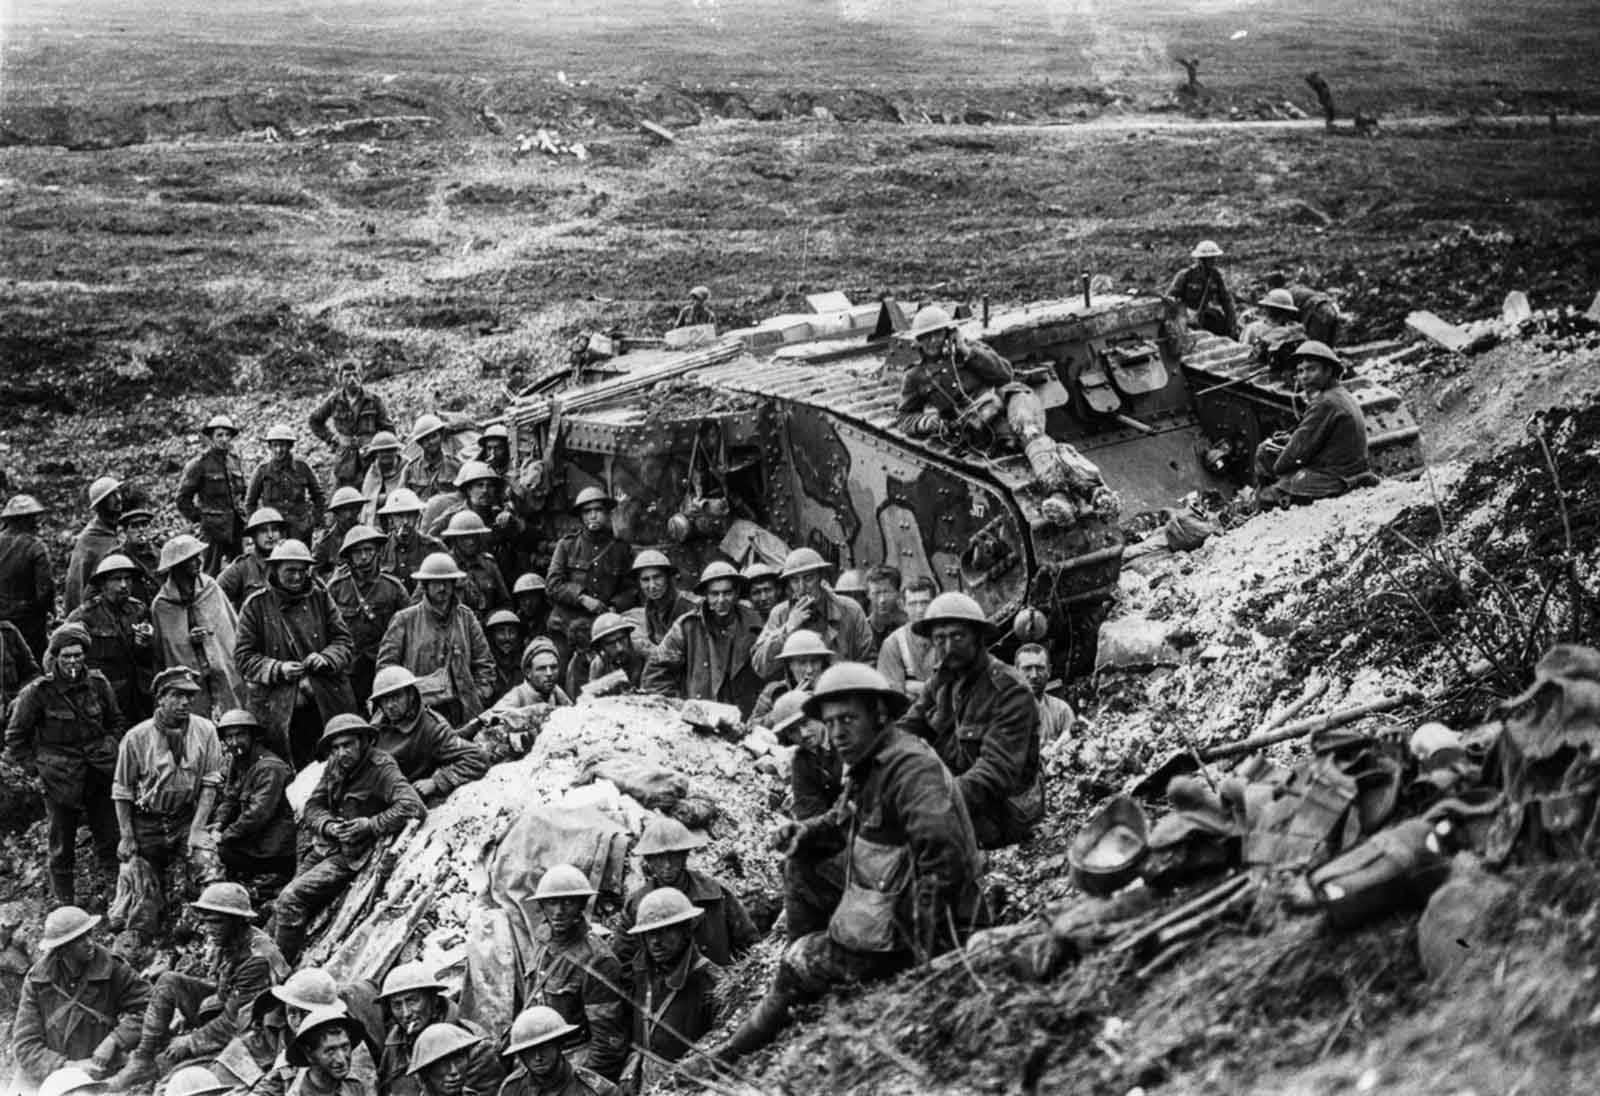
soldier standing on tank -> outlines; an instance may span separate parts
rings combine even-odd
[[[917,311],[909,331],[920,359],[906,370],[902,382],[898,424],[901,430],[912,437],[938,436],[947,426],[958,426],[966,439],[980,447],[1001,450],[1016,448],[1016,437],[1006,416],[1002,389],[1016,380],[1009,362],[982,341],[962,337],[957,324],[944,309],[929,305]]]
[[[1188,309],[1188,324],[1228,338],[1236,338],[1239,331],[1235,304],[1217,263],[1224,251],[1212,240],[1203,240],[1190,252],[1195,263],[1179,272],[1172,281],[1167,294]]]
[[[752,652],[752,664],[757,674],[768,681],[779,678],[783,671],[779,655],[787,638],[804,628],[818,633],[838,658],[847,661],[871,661],[876,656],[871,631],[865,612],[855,602],[837,596],[823,584],[823,576],[830,566],[814,549],[798,547],[787,555],[780,576],[787,589],[788,598],[773,608]]]
[[[420,455],[405,462],[401,471],[401,483],[425,502],[436,495],[450,491],[461,466],[460,462],[445,452],[446,424],[438,415],[427,413],[418,416],[413,429],[412,440],[420,449]]]
[[[286,425],[278,424],[269,429],[266,440],[271,456],[256,469],[246,496],[246,510],[262,507],[274,509],[283,515],[286,537],[310,544],[314,532],[321,524],[326,495],[323,487],[306,461],[294,457],[292,452],[296,437],[294,431]]]
[[[589,487],[580,492],[572,508],[582,525],[581,530],[564,537],[557,543],[547,578],[548,590],[555,607],[552,613],[552,626],[566,630],[575,651],[579,645],[571,633],[574,622],[591,623],[603,611],[624,613],[636,604],[636,593],[631,580],[632,548],[613,534],[610,515],[617,502],[600,487]]]
[[[339,386],[322,401],[309,417],[310,430],[336,454],[333,472],[334,486],[360,486],[365,465],[362,450],[380,431],[394,432],[395,426],[381,398],[364,388],[362,369],[358,362],[348,359],[337,368]]]
[[[183,469],[175,503],[179,513],[195,526],[196,535],[207,545],[202,568],[208,576],[218,575],[225,561],[239,554],[245,517],[244,497],[246,484],[241,461],[230,449],[238,431],[230,417],[219,413],[207,421],[200,431],[208,440],[210,446]]]
[[[79,533],[69,560],[63,596],[64,610],[70,614],[88,596],[87,588],[100,560],[117,546],[117,520],[123,508],[124,500],[121,482],[111,476],[101,476],[91,484],[88,494],[91,516],[85,527]]]

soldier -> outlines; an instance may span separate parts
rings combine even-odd
[[[901,598],[907,621],[887,636],[879,650],[877,668],[889,681],[892,686],[915,700],[921,693],[938,665],[928,640],[915,632],[914,626],[923,616],[938,590],[932,580],[925,576],[918,576],[907,583]]]
[[[269,586],[247,600],[239,618],[236,663],[249,688],[250,708],[267,727],[268,741],[298,770],[308,765],[323,724],[335,715],[354,711],[357,703],[348,678],[354,652],[351,634],[326,587],[311,580],[312,557],[302,542],[288,539],[277,546],[269,560]]]
[[[91,581],[90,599],[71,613],[67,622],[81,624],[91,636],[88,658],[90,668],[103,674],[112,685],[122,715],[129,720],[141,719],[149,714],[150,687],[155,668],[152,647],[153,630],[146,607],[130,596],[131,583],[140,572],[139,566],[122,554],[111,554],[99,561]]]
[[[425,819],[426,808],[392,756],[372,747],[376,730],[358,715],[344,714],[330,719],[317,745],[317,758],[328,763],[305,807],[301,823],[312,839],[295,876],[278,896],[275,914],[277,946],[291,963],[298,959],[311,918],[339,897],[376,852],[379,840],[396,837],[409,821]]]
[[[429,556],[440,553],[448,555],[448,548],[440,539],[421,533],[419,523],[425,506],[409,489],[401,488],[393,492],[377,512],[381,525],[387,532],[387,539],[379,553],[379,568],[400,580],[410,593],[415,589],[414,574]]]
[[[357,981],[342,991],[329,973],[318,967],[305,967],[289,975],[282,984],[273,986],[258,996],[252,1005],[249,1032],[241,1039],[259,1067],[267,1073],[250,1088],[260,1096],[281,1096],[292,1087],[299,1070],[288,1063],[287,1048],[308,1016],[325,1009],[342,1007],[361,1024],[352,1058],[351,1075],[376,1089],[383,1023],[380,1006],[371,998],[376,989],[369,980]]]
[[[629,1062],[628,1075],[635,1079],[635,1092],[663,1073],[658,1062],[676,1062],[689,1052],[691,1045],[715,1028],[719,1011],[715,997],[722,967],[705,957],[697,945],[696,922],[704,919],[704,912],[679,890],[666,886],[650,893],[639,904],[637,921],[627,932],[639,939],[632,965],[632,989],[634,1002],[633,1044],[642,1052]]]
[[[627,1052],[627,1005],[618,991],[623,979],[620,965],[605,940],[593,932],[586,915],[587,904],[596,893],[582,871],[570,865],[560,864],[548,868],[536,886],[535,897],[544,919],[532,932],[532,945],[524,963],[519,996],[520,1006],[545,1005],[555,1009],[569,1024],[575,1025],[582,1043],[583,1064],[602,1077],[615,1082],[621,1072]]]
[[[690,699],[705,699],[738,706],[742,717],[748,718],[764,684],[751,664],[751,653],[764,623],[755,611],[738,602],[743,580],[737,568],[725,562],[715,560],[704,569],[694,591],[701,599],[698,608],[677,618],[646,665],[641,687],[647,692]]]
[[[134,577],[131,588],[132,596],[147,607],[152,604],[160,586],[158,575],[159,556],[150,539],[154,516],[153,512],[144,508],[132,508],[118,515],[119,551],[138,565],[140,573]]]
[[[562,537],[554,551],[547,580],[549,595],[555,603],[551,626],[562,629],[572,638],[572,624],[577,621],[589,622],[605,611],[623,613],[637,604],[629,570],[633,553],[627,544],[614,537],[609,516],[617,503],[601,488],[589,487],[580,492],[572,509],[582,524],[581,531]],[[579,645],[573,638],[574,650]]]
[[[218,577],[216,581],[237,611],[247,598],[268,585],[268,571],[267,562],[278,545],[284,541],[286,526],[282,513],[270,507],[264,507],[254,511],[244,525],[243,533],[250,543],[252,550],[242,553],[228,565]]]
[[[366,501],[362,513],[362,524],[375,525],[377,512],[391,492],[401,487],[401,445],[395,433],[385,430],[376,434],[361,450],[362,459],[366,462],[366,472],[361,484],[361,493]]]
[[[429,1096],[494,1096],[503,1081],[504,1072],[497,1066],[490,1076],[477,1080],[470,1076],[472,1058],[486,1054],[493,1061],[493,1053],[485,1036],[451,1024],[434,1024],[418,1035],[405,1079],[418,1086],[414,1090]]]
[[[756,672],[764,679],[771,680],[780,676],[782,669],[777,657],[787,637],[803,629],[816,631],[840,660],[871,661],[875,654],[870,627],[864,611],[853,602],[839,598],[823,584],[822,578],[829,566],[814,549],[798,548],[788,553],[780,576],[787,588],[787,598],[773,608],[753,650],[752,663]]]
[[[640,594],[640,603],[626,614],[638,627],[638,633],[652,648],[660,643],[674,622],[697,607],[696,600],[678,590],[676,580],[677,572],[665,554],[657,549],[647,549],[636,554],[632,566],[632,573]]]
[[[866,587],[863,574],[860,570],[852,568],[841,573],[831,587],[837,596],[849,599],[865,611],[869,609]]]
[[[208,448],[186,465],[182,473],[176,499],[178,512],[196,527],[195,531],[206,546],[203,568],[207,575],[216,576],[225,562],[240,552],[242,529],[245,517],[244,495],[246,484],[240,458],[230,450],[238,431],[228,415],[218,414],[207,421],[200,432],[208,439]]]
[[[765,620],[773,608],[782,598],[781,580],[777,569],[765,563],[757,562],[746,566],[742,572],[746,583],[747,601]]]
[[[95,942],[89,934],[104,920],[73,905],[62,905],[48,913],[39,945],[40,956],[25,977],[11,1031],[11,1045],[21,1077],[35,1085],[57,1070],[76,1066],[103,1077],[119,1066],[124,1055],[136,1045],[151,986],[122,959]]]
[[[692,935],[701,953],[721,968],[746,955],[761,937],[739,898],[724,882],[687,866],[690,854],[708,844],[703,837],[696,837],[680,821],[660,814],[649,821],[634,852],[641,857],[645,883],[628,894],[619,919],[616,952],[624,966],[631,964],[637,950],[635,924],[643,919],[641,904],[664,887],[682,893],[704,916],[697,918]]]
[[[354,1071],[355,1053],[364,1041],[364,1030],[343,1003],[309,1013],[295,1032],[295,1038],[286,1045],[286,1062],[299,1070],[288,1088],[295,1096],[378,1096],[377,1089],[369,1082],[362,1080]]]
[[[80,623],[66,623],[53,632],[45,659],[45,673],[21,689],[5,733],[5,759],[40,777],[46,807],[48,862],[52,897],[61,905],[75,903],[76,838],[80,822],[87,822],[106,892],[115,886],[117,850],[116,816],[112,808],[112,777],[117,764],[117,740],[126,725],[110,682],[99,672],[89,668],[87,658],[93,637]]]
[[[287,964],[268,936],[250,923],[257,918],[244,887],[232,882],[211,883],[190,906],[197,912],[206,939],[211,967],[204,978],[168,969],[157,979],[142,1021],[139,1043],[110,1085],[113,1090],[123,1092],[146,1085],[184,1062],[214,1057],[237,1034],[257,997],[288,974]],[[181,1014],[188,1031],[173,1036],[174,1018]],[[213,1013],[207,1004],[220,1007]]]
[[[816,679],[833,660],[833,653],[816,632],[803,629],[786,638],[777,659],[784,667],[784,679],[766,684],[749,716],[751,723],[759,723],[768,718],[780,698],[792,692],[809,692]]]
[[[1224,253],[1214,241],[1202,240],[1190,253],[1196,262],[1178,273],[1172,281],[1167,295],[1182,304],[1188,311],[1187,324],[1229,338],[1237,337],[1238,325],[1235,304],[1217,263]]]
[[[22,687],[40,674],[40,668],[22,634],[10,620],[0,620],[0,721],[9,722],[12,706]]]
[[[1284,289],[1294,303],[1300,323],[1304,326],[1306,337],[1332,347],[1337,344],[1342,317],[1337,305],[1329,294],[1301,283],[1292,282],[1282,271],[1268,275],[1267,283],[1270,289]]]
[[[356,487],[340,486],[333,494],[327,507],[332,519],[328,526],[318,534],[312,549],[316,575],[326,581],[339,565],[342,545],[345,537],[351,529],[361,523],[360,516],[366,501]]]
[[[1002,390],[1016,380],[1009,362],[982,341],[963,337],[955,320],[943,309],[931,305],[917,311],[909,331],[920,358],[906,370],[902,382],[898,427],[913,438],[940,435],[947,427],[958,428],[966,441],[995,451],[1016,448],[1017,440],[1007,418]]]
[[[379,1089],[389,1096],[416,1096],[420,1085],[408,1074],[417,1064],[414,1048],[421,1048],[423,1034],[437,1028],[453,1029],[474,1041],[457,1049],[469,1049],[462,1062],[465,1083],[479,1096],[493,1096],[505,1075],[486,1032],[480,1026],[462,1018],[456,1005],[447,997],[448,989],[422,961],[398,964],[385,977],[377,1000],[387,1015],[388,1024],[379,1065]]]
[[[625,616],[615,613],[602,613],[594,622],[590,632],[588,648],[591,653],[587,659],[574,657],[569,668],[567,689],[571,695],[577,696],[586,684],[618,671],[625,675],[625,683],[608,691],[621,692],[641,689],[650,656],[645,648],[635,637],[635,624]],[[586,672],[580,673],[580,663]]]
[[[490,615],[483,625],[495,666],[495,681],[489,701],[492,705],[522,681],[521,655],[524,648],[522,622],[515,612],[501,608]]]
[[[490,712],[516,711],[538,705],[565,706],[573,704],[571,698],[559,685],[559,654],[555,644],[549,637],[537,636],[524,647],[521,663],[524,680],[495,702]]]
[[[1066,701],[1048,692],[1051,668],[1049,655],[1044,647],[1031,643],[1020,646],[1015,655],[1013,665],[1018,675],[1028,687],[1039,707],[1041,749],[1048,747],[1059,739],[1070,735],[1076,721],[1075,713]]]
[[[88,522],[78,535],[68,565],[63,596],[64,608],[69,614],[79,606],[88,594],[86,588],[101,558],[116,549],[118,541],[116,530],[118,518],[123,508],[124,498],[120,481],[111,476],[101,476],[91,484],[88,494],[91,515]]]
[[[454,789],[483,777],[489,769],[488,755],[476,745],[459,737],[438,713],[423,704],[416,677],[402,666],[387,666],[378,672],[371,696],[375,733],[374,748],[392,756],[424,802],[444,800]]]
[[[461,466],[459,461],[445,452],[446,424],[439,416],[426,412],[417,418],[412,433],[412,441],[421,451],[419,455],[405,462],[401,472],[401,483],[425,502],[434,496],[450,491]]]
[[[491,531],[474,511],[463,510],[450,518],[442,534],[457,567],[468,576],[459,586],[462,603],[482,617],[493,611],[509,606],[511,598],[494,557],[483,550]]]
[[[821,722],[805,716],[804,705],[812,696],[809,689],[791,691],[780,697],[767,719],[782,743],[795,746],[790,772],[791,818],[798,824],[822,815],[834,807],[844,790],[844,765]],[[787,938],[790,943],[809,933],[824,930],[843,890],[845,841],[816,839],[796,848],[791,840],[793,834],[785,829],[773,846],[786,854],[784,865],[784,916]]]
[[[190,849],[211,847],[212,842],[207,829],[224,780],[222,750],[212,722],[190,712],[190,704],[200,689],[190,670],[181,666],[159,672],[154,681],[155,709],[153,716],[130,729],[118,746],[111,794],[121,838],[115,851],[122,861],[140,855],[156,871],[166,876],[164,899],[180,902]]]
[[[168,668],[184,666],[194,671],[201,690],[194,711],[208,717],[241,705],[246,691],[234,661],[238,616],[215,580],[201,572],[204,545],[192,535],[180,534],[163,544],[157,574],[165,579],[150,609],[156,662]]]
[[[379,549],[387,542],[383,534],[367,526],[356,525],[346,532],[340,554],[343,563],[328,587],[329,593],[351,633],[353,653],[350,674],[352,693],[358,697],[370,695],[382,639],[395,615],[409,604],[410,597],[404,585],[392,575],[382,572],[379,567]]]
[[[516,579],[511,592],[515,611],[524,628],[524,634],[530,637],[547,634],[551,610],[547,584],[543,576],[535,573],[526,573]]]
[[[706,286],[698,285],[691,289],[688,302],[678,312],[673,324],[673,328],[710,324],[714,326],[716,322],[714,313],[709,306],[710,289]]]
[[[505,477],[510,472],[511,458],[509,429],[502,423],[494,423],[485,427],[479,436],[478,445],[478,461],[487,464],[498,476]]]
[[[422,518],[422,527],[435,537],[442,537],[465,513],[475,515],[483,529],[479,534],[483,539],[477,550],[489,553],[502,575],[515,572],[517,545],[526,526],[505,501],[506,484],[503,475],[487,462],[475,460],[464,462],[455,476],[455,493],[435,495],[429,502]]]
[[[220,1080],[210,1067],[195,1065],[176,1069],[165,1082],[164,1096],[212,1096],[229,1091],[232,1086]]]
[[[852,777],[847,794],[838,809],[803,823],[786,823],[786,844],[800,850],[814,842],[848,843],[847,883],[826,931],[812,932],[789,944],[769,992],[715,1057],[726,1064],[769,1044],[788,1022],[791,1005],[817,1000],[836,986],[885,978],[958,944],[951,929],[970,925],[976,913],[980,857],[965,806],[950,774],[928,745],[894,727],[907,702],[873,668],[845,662],[829,668],[820,679],[804,713],[824,723]]]
[[[1256,303],[1263,313],[1263,317],[1245,326],[1240,340],[1251,347],[1257,361],[1273,369],[1286,369],[1290,366],[1292,352],[1306,337],[1306,331],[1299,319],[1299,310],[1288,290],[1274,288]]]
[[[499,1096],[619,1096],[617,1087],[588,1069],[572,1065],[562,1048],[569,1037],[580,1032],[580,1026],[569,1022],[555,1009],[545,1006],[535,1006],[519,1013],[509,1030],[504,1054],[517,1063],[500,1089]]]
[[[947,592],[934,599],[914,630],[931,641],[940,666],[896,729],[927,741],[954,776],[981,848],[1000,848],[1027,840],[1044,813],[1044,794],[1040,761],[1039,709],[1028,688],[1009,667],[989,655],[985,645],[994,632],[979,604],[965,593]]]
[[[399,611],[392,619],[378,650],[377,667],[403,666],[418,677],[437,682],[435,707],[451,726],[461,726],[481,713],[494,684],[494,665],[483,630],[475,615],[458,600],[457,583],[465,577],[448,554],[429,555],[412,577],[423,593],[420,601]]]
[[[221,864],[236,878],[275,877],[280,884],[295,872],[296,834],[294,814],[285,793],[294,775],[287,762],[266,746],[266,728],[246,709],[235,709],[224,714],[216,727],[228,766],[220,801],[211,823]]]
[[[1293,356],[1299,384],[1308,393],[1309,403],[1292,435],[1277,435],[1258,446],[1256,459],[1259,487],[1258,499],[1262,509],[1336,496],[1372,479],[1365,420],[1360,404],[1340,382],[1345,368],[1339,356],[1323,343],[1308,340],[1300,344]]]
[[[381,398],[365,389],[362,382],[362,370],[359,362],[347,361],[340,364],[337,372],[339,385],[309,416],[309,425],[314,435],[326,443],[336,456],[333,471],[334,487],[361,484],[364,467],[362,449],[381,431],[393,432],[395,428]]]
[[[289,426],[280,424],[269,429],[265,439],[271,456],[256,469],[246,495],[246,509],[253,510],[259,507],[275,509],[283,515],[287,537],[309,543],[315,530],[320,527],[326,499],[324,488],[308,464],[291,453],[297,436]]]
[[[53,608],[55,587],[48,551],[38,533],[39,516],[45,509],[33,496],[19,494],[11,498],[0,512],[0,619],[13,623],[22,634],[35,658],[42,656],[46,641],[46,622]]]

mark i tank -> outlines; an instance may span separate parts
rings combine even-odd
[[[1287,381],[1259,369],[1243,344],[1185,329],[1181,306],[1165,299],[1112,296],[1044,302],[977,315],[957,309],[962,338],[980,339],[1009,360],[1045,434],[1020,451],[993,452],[964,443],[960,436],[914,437],[901,428],[898,410],[904,372],[919,356],[905,333],[912,310],[890,300],[859,306],[831,293],[812,300],[816,310],[717,335],[708,329],[685,329],[661,339],[630,339],[616,332],[579,341],[571,360],[537,375],[505,412],[522,481],[554,537],[568,526],[567,506],[585,486],[604,486],[618,498],[617,534],[637,546],[664,546],[689,576],[712,558],[774,562],[789,548],[808,544],[843,569],[883,562],[975,597],[996,625],[1052,644],[1062,667],[1083,666],[1119,577],[1126,516],[1172,506],[1190,490],[1236,488],[1260,439],[1293,427],[1303,403]],[[1416,424],[1393,392],[1357,377],[1346,382],[1365,411],[1375,467],[1390,474],[1421,464]]]

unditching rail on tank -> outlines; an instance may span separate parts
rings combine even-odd
[[[1206,434],[1214,439],[1231,438],[1252,454],[1257,443],[1277,432],[1292,430],[1303,413],[1306,401],[1288,373],[1275,373],[1256,361],[1248,345],[1206,332],[1193,332],[1193,341],[1181,360],[1192,389],[1196,413]],[[1420,428],[1396,391],[1361,376],[1357,370],[1347,370],[1343,383],[1363,410],[1368,436],[1369,460],[1380,475],[1394,475],[1423,467]]]

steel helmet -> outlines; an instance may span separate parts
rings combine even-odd
[[[383,504],[377,511],[377,515],[386,516],[407,513],[422,513],[426,507],[421,499],[410,489],[402,487],[389,492]]]
[[[45,509],[34,496],[24,494],[19,494],[12,497],[0,512],[0,518],[12,518],[38,515],[44,513]]]
[[[590,639],[592,644],[596,644],[609,637],[623,632],[631,633],[637,629],[634,622],[619,614],[612,612],[607,612],[599,615],[592,624]]]
[[[248,920],[257,918],[257,912],[251,907],[249,895],[244,886],[235,882],[215,882],[205,887],[197,899],[190,903],[192,909],[217,913]]]
[[[261,507],[252,513],[245,524],[243,530],[246,535],[259,528],[273,524],[281,525],[285,523],[283,515],[276,509],[269,507]]]
[[[517,578],[513,586],[512,593],[517,594],[532,592],[545,592],[548,588],[547,583],[543,576],[533,573],[525,573]]]
[[[777,657],[779,661],[808,657],[821,657],[831,662],[835,654],[818,633],[809,629],[799,629],[786,638]]]
[[[703,911],[695,906],[684,893],[674,887],[660,887],[649,892],[641,900],[637,910],[635,923],[628,931],[630,935],[639,935],[671,926],[696,920],[703,915]]]
[[[840,574],[833,586],[834,592],[842,594],[866,594],[866,585],[861,571],[854,569],[849,569]]]
[[[363,506],[367,500],[357,488],[346,485],[338,488],[331,497],[328,506],[328,510],[337,510],[353,506]],[[390,494],[389,499],[392,500],[398,491]]]
[[[91,508],[98,506],[102,501],[122,486],[121,481],[112,476],[107,475],[99,477],[93,481],[88,490],[88,500]]]
[[[498,480],[502,478],[491,466],[484,462],[477,460],[469,460],[462,463],[453,481],[453,485],[458,488],[462,488],[474,482],[489,480]]]
[[[651,569],[661,569],[670,572],[675,570],[674,566],[664,553],[656,549],[646,549],[638,552],[633,561],[631,569],[634,574]]]
[[[946,622],[957,622],[971,625],[978,630],[980,637],[986,637],[994,630],[985,612],[975,599],[965,593],[950,591],[939,595],[930,602],[922,619],[911,626],[915,635],[926,638],[936,624]]]
[[[483,626],[486,631],[503,626],[512,626],[520,628],[522,623],[516,613],[505,609],[500,609],[491,614],[485,621]]]
[[[830,566],[816,550],[806,547],[791,550],[786,557],[779,577],[785,580],[795,576],[816,571],[827,570]]]
[[[793,723],[806,718],[804,707],[811,695],[808,690],[790,688],[780,695],[773,705],[765,720],[766,725],[775,732],[781,733]]]
[[[673,543],[681,544],[686,542],[693,530],[693,524],[688,516],[680,512],[671,515],[668,519],[665,532],[667,536]]]
[[[572,513],[579,513],[592,504],[599,503],[604,505],[608,510],[614,509],[617,504],[606,489],[596,486],[592,486],[582,489],[571,506]]]
[[[292,972],[282,984],[271,987],[269,992],[273,998],[293,1007],[309,1012],[341,1006],[342,1002],[334,977],[322,968],[310,967]]]
[[[1023,643],[1036,643],[1042,641],[1048,633],[1049,623],[1047,615],[1037,607],[1027,606],[1015,613],[1012,624],[1012,634]]]
[[[504,1054],[511,1055],[568,1036],[579,1031],[578,1026],[568,1023],[559,1012],[549,1006],[534,1006],[517,1015],[510,1028]]]
[[[230,416],[220,413],[207,420],[200,431],[205,434],[211,434],[218,430],[225,430],[231,434],[237,435],[239,431]]]
[[[820,718],[821,706],[825,701],[858,694],[872,695],[880,699],[887,705],[891,719],[899,717],[910,705],[909,699],[891,686],[887,679],[872,667],[856,662],[842,662],[831,666],[819,676],[803,709],[807,716],[814,719]]]
[[[293,444],[297,439],[295,431],[287,425],[279,423],[272,426],[268,431],[265,437],[266,443],[281,442],[286,442]]]
[[[422,413],[415,421],[412,433],[412,441],[419,441],[445,429],[445,424],[441,417],[431,413]]]
[[[103,558],[96,567],[92,577],[95,582],[113,574],[127,572],[138,573],[142,572],[142,568],[127,556],[120,553],[113,553]]]
[[[480,443],[485,440],[493,440],[497,439],[509,441],[510,434],[508,428],[502,423],[492,423],[483,429],[479,436]]]
[[[764,580],[778,581],[779,577],[779,571],[770,565],[763,562],[754,562],[743,569],[742,574],[748,585]]]
[[[289,562],[314,563],[314,559],[304,543],[294,538],[290,538],[282,541],[274,548],[267,562],[273,565]]]
[[[1218,258],[1224,254],[1222,250],[1214,241],[1207,239],[1199,242],[1191,252],[1191,258]]]
[[[39,945],[42,951],[52,950],[86,934],[96,927],[104,919],[98,915],[91,915],[76,905],[66,905],[54,909],[46,916]]]
[[[689,298],[704,302],[710,298],[710,288],[704,285],[698,285],[690,289]]]
[[[385,696],[394,694],[408,688],[416,688],[418,680],[414,673],[406,667],[397,665],[388,665],[378,669],[374,677],[369,699],[374,702]]]
[[[366,1034],[359,1022],[349,1015],[348,1007],[342,1002],[312,1011],[304,1018],[285,1048],[285,1057],[290,1065],[304,1067],[311,1064],[304,1046],[319,1029],[336,1026],[343,1027],[349,1035],[353,1047],[365,1041]]]
[[[228,1091],[233,1086],[220,1080],[208,1068],[201,1066],[186,1066],[175,1071],[167,1081],[165,1087],[166,1096],[204,1096],[208,1094]]]
[[[202,555],[205,551],[205,545],[195,537],[189,534],[179,534],[166,541],[162,548],[158,563],[157,572],[164,573],[186,561]]]
[[[411,1051],[407,1073],[414,1076],[440,1060],[475,1047],[483,1041],[482,1037],[454,1023],[434,1023],[423,1029],[416,1040]]]
[[[703,569],[694,588],[697,594],[704,594],[711,583],[720,580],[732,580],[736,593],[743,593],[746,588],[745,578],[734,565],[724,560],[714,560]]]
[[[97,1080],[82,1068],[71,1066],[65,1066],[50,1073],[40,1084],[37,1090],[37,1096],[68,1096],[72,1093],[81,1092],[105,1092],[108,1086],[106,1081]]]
[[[377,431],[362,451],[366,454],[373,454],[384,451],[399,451],[402,447],[396,434],[391,431]]]
[[[117,524],[119,528],[140,523],[148,523],[153,522],[155,515],[153,511],[140,507],[136,507],[124,511],[117,516]]]
[[[1276,288],[1271,290],[1256,303],[1260,306],[1268,309],[1295,313],[1298,314],[1299,308],[1295,303],[1292,294],[1285,288]]]
[[[464,509],[452,515],[441,535],[447,539],[486,535],[490,533],[489,528],[477,513],[469,509]]]
[[[315,751],[317,759],[325,760],[333,740],[347,734],[355,734],[362,735],[370,741],[376,734],[375,729],[358,715],[346,713],[335,716],[329,720],[317,742]]]
[[[909,331],[910,337],[914,339],[935,332],[955,328],[957,324],[946,310],[940,307],[931,305],[920,308],[913,318]]]
[[[414,581],[446,580],[453,581],[467,578],[466,574],[458,568],[452,556],[447,553],[435,552],[427,556],[411,576]]]
[[[559,650],[553,640],[547,636],[540,635],[532,638],[525,647],[521,659],[521,665],[525,671],[532,659],[539,654],[546,653],[556,656],[559,660]]]
[[[1325,362],[1339,370],[1343,370],[1343,362],[1335,352],[1323,342],[1308,339],[1300,343],[1293,352],[1292,358],[1297,361],[1303,358]]]
[[[384,1000],[407,992],[424,991],[442,994],[448,992],[449,987],[440,981],[429,965],[420,960],[396,965],[383,980],[381,991],[377,995],[376,1000]]]
[[[706,839],[695,835],[677,819],[664,815],[658,815],[647,823],[635,851],[642,857],[672,852],[688,852],[704,847],[707,843]]]
[[[265,728],[258,718],[246,709],[236,708],[225,712],[217,722],[216,729],[219,735],[228,730],[235,727],[242,727],[249,728],[258,734],[264,733]]]
[[[346,555],[355,548],[364,544],[383,543],[387,539],[384,534],[369,526],[358,523],[350,528],[343,537],[339,551],[341,557]]]
[[[534,897],[539,900],[580,897],[588,898],[596,894],[587,877],[580,869],[568,864],[558,864],[547,869],[537,885]]]

